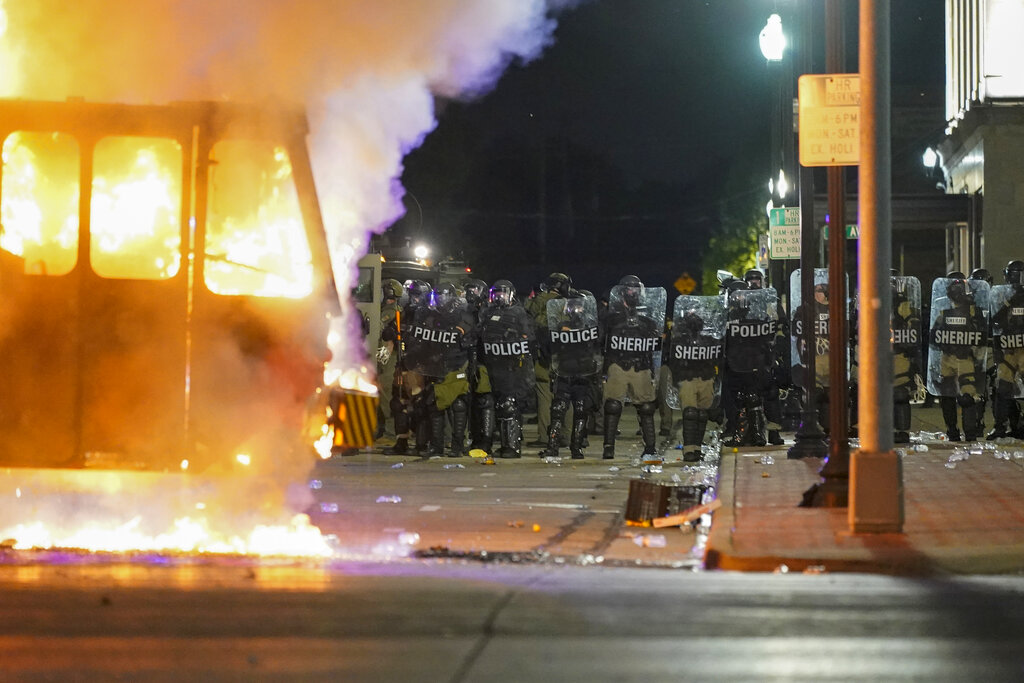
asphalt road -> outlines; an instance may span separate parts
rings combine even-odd
[[[0,680],[9,681],[187,680],[458,681],[901,680],[1021,680],[1024,667],[1024,580],[1017,578],[969,578],[916,580],[860,575],[728,574],[668,570],[416,560],[382,564],[350,563],[303,567],[241,566],[228,563],[79,563],[0,567]]]

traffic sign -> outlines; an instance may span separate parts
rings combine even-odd
[[[769,213],[769,242],[771,259],[800,259],[800,212],[799,207],[772,208]]]
[[[695,290],[697,283],[695,279],[687,272],[684,272],[674,283],[675,287],[680,294],[686,295],[691,293]]]
[[[802,166],[838,166],[859,164],[860,118],[860,83],[859,74],[805,74],[798,79],[799,150],[800,162]]]
[[[847,224],[845,227],[845,239],[859,239],[859,224]],[[829,232],[828,229],[828,224],[824,224],[823,229],[823,237],[827,240]]]

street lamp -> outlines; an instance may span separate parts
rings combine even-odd
[[[933,169],[936,165],[938,161],[938,155],[934,148],[928,147],[923,154],[922,161],[924,166],[929,169]]]
[[[417,259],[422,260],[426,258],[429,254],[429,249],[425,245],[419,244],[414,249],[414,255]]]
[[[768,61],[781,61],[787,44],[786,38],[782,26],[782,21],[780,15],[772,13],[769,17],[765,26],[759,34],[759,45],[762,53]]]

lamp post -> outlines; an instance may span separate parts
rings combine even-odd
[[[814,299],[814,273],[818,250],[818,234],[815,229],[814,208],[814,169],[806,166],[799,166],[799,198],[801,229],[800,265],[801,273],[800,291],[802,301],[811,303]],[[824,435],[818,423],[817,402],[818,393],[813,363],[809,362],[808,371],[804,373],[803,396],[799,427],[795,435],[795,442],[786,455],[790,459],[799,459],[811,457],[825,457],[828,449]],[[813,42],[812,3],[804,3],[801,12],[801,38],[798,51],[801,57],[800,73],[813,73]],[[802,336],[801,341],[810,354],[816,347],[813,306],[804,305],[801,324]]]

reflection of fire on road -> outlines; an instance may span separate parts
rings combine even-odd
[[[15,536],[18,546],[166,547],[264,552],[251,536],[285,531],[299,541],[287,554],[323,554],[319,533],[294,512],[310,502],[304,482],[313,463],[312,442],[324,458],[365,438],[347,422],[373,395],[372,372],[350,320],[347,290],[370,231],[382,231],[401,214],[401,159],[434,126],[433,97],[483,93],[511,60],[533,58],[548,41],[555,26],[548,13],[568,0],[523,3],[503,0],[335,0],[247,0],[243,13],[237,0],[172,3],[119,0],[0,0],[0,99],[0,120],[0,468],[0,520],[0,542]],[[343,374],[331,392],[324,392],[325,338],[335,320],[332,371]],[[79,532],[104,524],[89,541]],[[105,104],[100,101],[177,104]]]

